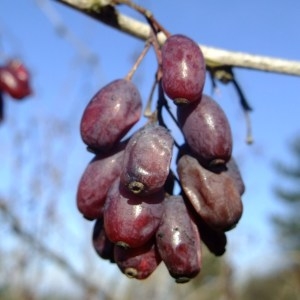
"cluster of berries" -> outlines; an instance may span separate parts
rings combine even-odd
[[[225,252],[226,242],[226,232],[234,227],[240,219],[243,209],[241,198],[245,188],[240,172],[232,156],[232,135],[228,120],[222,108],[211,98],[203,94],[206,72],[205,61],[198,45],[188,37],[179,34],[169,36],[164,44],[157,51],[160,78],[157,81],[160,97],[156,113],[157,118],[149,118],[148,122],[129,137],[125,138],[130,129],[140,120],[142,112],[142,102],[140,94],[135,85],[127,78],[116,80],[101,88],[89,102],[82,116],[80,128],[82,140],[95,155],[86,168],[79,183],[77,193],[77,207],[86,219],[95,221],[93,236],[93,245],[99,256],[116,264],[125,275],[138,279],[147,278],[161,262],[165,264],[171,276],[179,283],[187,282],[201,271],[201,248],[204,243],[214,255],[221,255]],[[162,118],[161,111],[162,107],[167,107],[167,101],[174,101],[178,114],[172,117],[181,131],[185,141],[183,145],[178,145],[168,126]],[[172,170],[171,164],[175,146],[177,147],[176,170]],[[179,187],[179,192],[175,194],[175,186]]]

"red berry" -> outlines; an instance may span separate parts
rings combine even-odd
[[[168,38],[162,48],[162,84],[164,91],[168,96],[178,104],[183,103],[188,103],[200,100],[205,80],[206,68],[203,55],[198,45],[191,39],[183,35],[176,34],[178,35],[173,35]]]
[[[99,151],[108,152],[115,144],[119,142],[138,120],[140,119],[142,106],[140,93],[131,81],[124,79],[120,79],[114,81],[100,89],[91,100],[88,104],[81,119],[80,130],[83,141],[91,148]]]

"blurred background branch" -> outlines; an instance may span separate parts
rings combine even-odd
[[[70,276],[83,290],[85,295],[88,295],[88,299],[96,299],[96,295],[100,295],[104,296],[106,300],[112,299],[109,295],[105,293],[105,289],[101,288],[101,283],[95,284],[91,283],[91,280],[86,278],[85,274],[81,274],[76,271],[70,263],[70,262],[60,255],[49,248],[40,240],[36,238],[29,232],[25,230],[20,221],[17,215],[14,214],[13,210],[9,209],[6,203],[7,202],[0,198],[0,210],[3,215],[10,225],[10,227],[14,233],[16,235],[22,240],[27,243],[32,247],[35,247],[39,254],[43,256],[48,259],[54,263]]]

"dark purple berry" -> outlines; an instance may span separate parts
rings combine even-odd
[[[205,80],[206,69],[203,55],[198,45],[191,39],[183,35],[177,34],[169,37],[164,44],[162,48],[162,84],[164,92],[177,104],[190,103],[199,100],[201,96]]]
[[[118,79],[105,86],[98,91],[88,104],[82,116],[80,127],[81,136],[84,142],[92,149],[108,152],[115,144],[121,140],[124,136],[140,118],[142,106],[140,93],[131,81],[124,79]]]

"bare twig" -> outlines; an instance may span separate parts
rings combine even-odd
[[[149,49],[150,49],[151,43],[149,40],[147,40],[142,52],[140,54],[134,64],[132,68],[128,73],[126,77],[129,80],[131,80],[134,74],[139,66],[146,55]]]
[[[294,61],[249,54],[247,53],[237,52],[200,45],[207,63],[208,65],[211,63],[217,64],[257,70],[269,72],[300,76],[300,61]],[[146,40],[149,38],[151,30],[149,25],[134,19],[118,12],[112,4],[114,0],[53,0],[55,1],[64,4],[90,16],[106,24],[140,39]],[[161,44],[165,41],[166,37],[161,31],[158,37]]]

